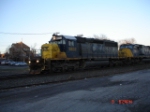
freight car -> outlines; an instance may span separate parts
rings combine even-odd
[[[72,70],[76,70],[80,68],[84,68],[88,66],[98,65],[104,65],[120,63],[124,63],[130,60],[139,61],[141,60],[143,56],[148,56],[148,58],[150,53],[148,50],[150,50],[149,47],[145,47],[141,45],[131,45],[133,44],[127,45],[123,44],[125,45],[120,46],[119,57],[118,54],[118,43],[113,41],[107,40],[101,40],[92,38],[88,38],[80,36],[73,36],[61,35],[53,34],[51,40],[47,43],[42,45],[41,50],[41,57],[39,58],[32,59],[31,58],[29,68],[30,66],[30,73],[39,73],[45,71],[50,72],[63,71]],[[146,52],[145,52],[144,48],[147,49]],[[146,53],[146,55],[145,54],[143,55],[142,53]],[[133,57],[138,56],[135,58]]]

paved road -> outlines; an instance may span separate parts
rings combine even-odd
[[[118,75],[100,78],[94,78],[75,81],[66,82],[57,84],[44,85],[32,87],[0,91],[0,112],[64,112],[119,112],[150,112],[150,69],[148,70],[143,70],[135,72]],[[120,105],[118,100],[123,100],[122,101],[122,102],[120,101]],[[122,104],[123,102],[126,103],[127,104]]]

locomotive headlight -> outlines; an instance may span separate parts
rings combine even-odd
[[[39,60],[36,60],[36,63],[39,63]]]
[[[28,63],[30,64],[31,63],[30,59]]]

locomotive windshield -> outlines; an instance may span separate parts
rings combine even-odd
[[[121,44],[120,49],[125,48],[127,48],[132,49],[133,47],[133,45],[122,45]]]
[[[65,44],[66,43],[64,39],[63,40],[62,36],[57,37],[59,36],[53,36],[50,42],[49,40],[49,44],[50,43],[63,44]]]
[[[52,36],[52,40],[62,40],[62,36]]]

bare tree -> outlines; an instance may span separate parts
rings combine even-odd
[[[7,59],[11,58],[10,57],[10,50],[11,46],[9,44],[9,47],[8,45],[4,54],[4,57]]]
[[[31,57],[35,57],[36,55],[36,42],[33,47],[32,45],[31,48]]]
[[[10,45],[8,46],[7,47],[5,52],[7,53],[10,53],[10,50],[11,46]]]
[[[119,45],[126,44],[136,44],[136,40],[133,38],[127,38],[129,39],[124,39],[119,41],[118,44],[119,48],[121,46]]]
[[[2,55],[0,51],[0,58],[2,58]]]
[[[4,52],[4,57],[7,59],[11,58],[10,57],[10,55],[7,51],[5,54]]]
[[[103,34],[101,36],[97,35],[92,36],[96,39],[103,40],[109,40],[111,39],[107,38],[107,36]]]

